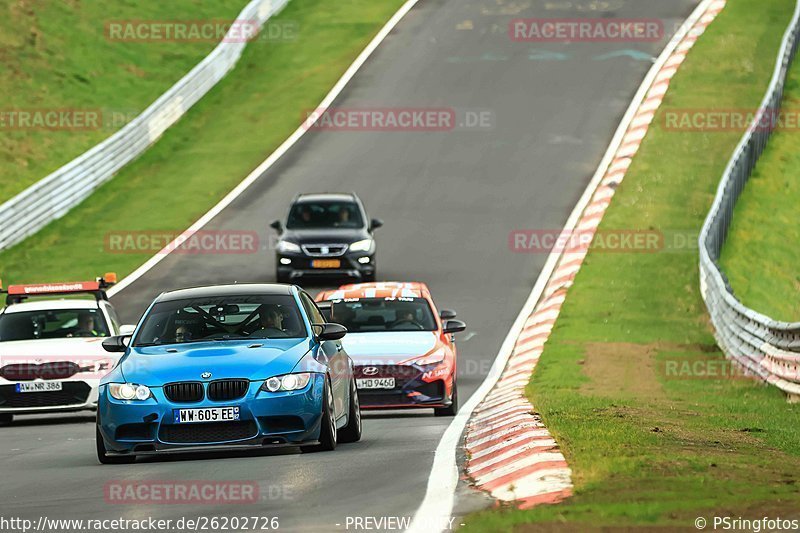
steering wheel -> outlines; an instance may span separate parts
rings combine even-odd
[[[96,336],[93,332],[84,330],[78,330],[68,335],[68,337],[72,338],[79,337],[83,338],[84,337],[94,337]]]
[[[406,319],[402,319],[392,324],[390,329],[396,329],[403,324],[407,324],[412,325],[414,329],[419,330],[423,330],[424,328],[423,326],[414,320]]]

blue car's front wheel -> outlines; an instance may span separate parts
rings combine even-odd
[[[358,394],[355,378],[351,378],[350,385],[350,400],[347,425],[342,428],[339,432],[339,441],[344,443],[355,442],[361,440],[362,430],[362,424]]]
[[[301,446],[302,452],[331,451],[335,449],[337,444],[337,431],[334,410],[334,402],[331,384],[327,377],[325,383],[322,409],[321,426],[320,430],[319,443],[314,445]]]

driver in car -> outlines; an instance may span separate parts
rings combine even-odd
[[[262,305],[259,309],[259,322],[260,328],[255,331],[250,335],[253,337],[266,337],[285,334],[283,327],[283,315],[277,306],[271,306]]]
[[[79,314],[78,321],[77,329],[69,336],[76,337],[96,337],[100,335],[95,329],[94,318],[89,314]]]
[[[397,319],[392,323],[391,328],[394,329],[422,329],[422,325],[416,320],[416,316],[414,311],[409,309],[405,309],[397,312]]]

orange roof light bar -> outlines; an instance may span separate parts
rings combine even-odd
[[[3,290],[0,284],[0,292],[7,293],[6,304],[9,305],[21,302],[31,296],[65,295],[83,293],[90,293],[94,295],[96,299],[108,300],[105,289],[116,283],[117,277],[115,273],[107,273],[102,277],[98,278],[94,281],[46,283],[42,284],[25,284],[9,285],[8,290]]]

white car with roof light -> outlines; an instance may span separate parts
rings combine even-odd
[[[87,410],[96,409],[99,380],[116,365],[120,356],[103,350],[102,341],[106,338],[133,332],[133,326],[122,325],[106,294],[106,289],[116,281],[116,276],[110,273],[94,281],[86,282],[22,285],[12,285],[0,292],[5,294],[5,307],[0,310],[0,422],[9,423],[15,414],[30,414]],[[91,295],[92,299],[73,297]]]

